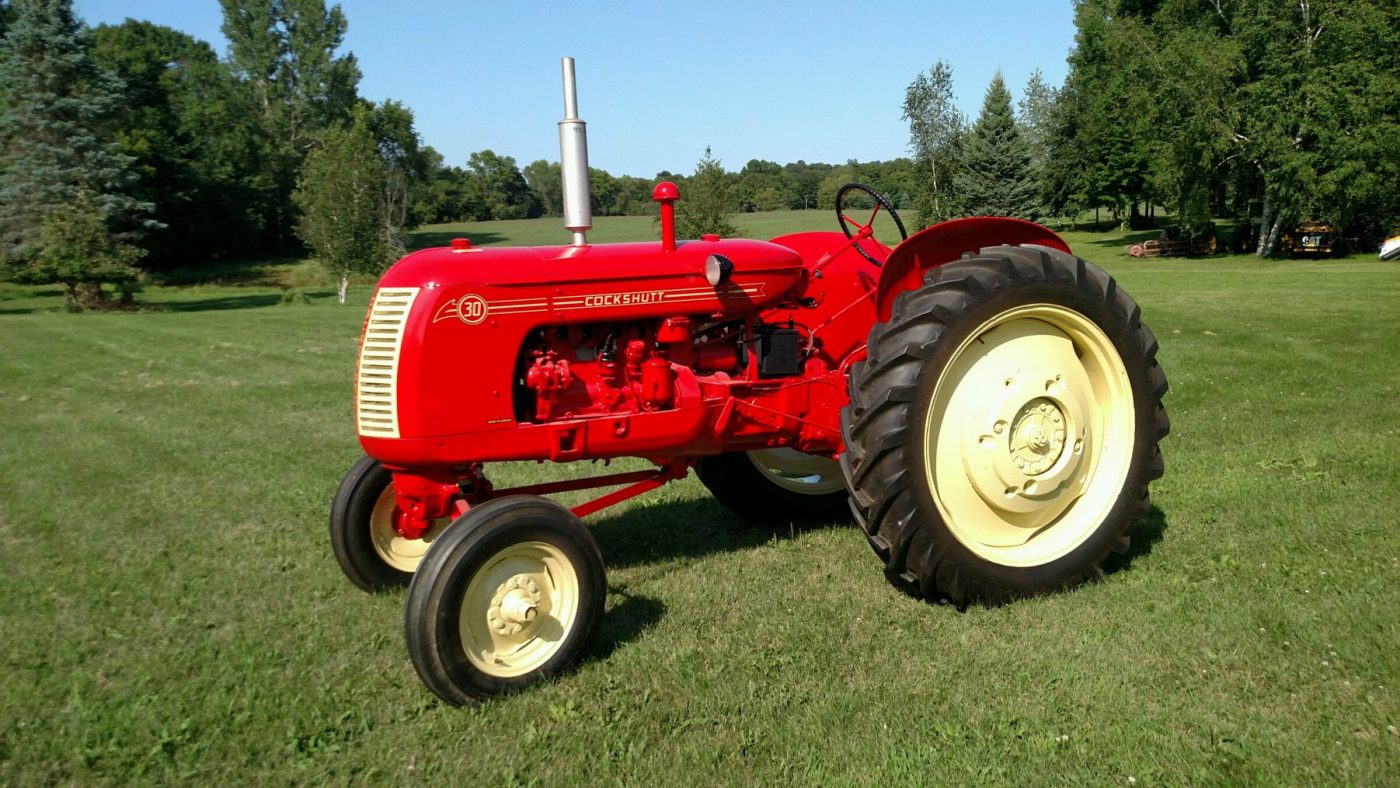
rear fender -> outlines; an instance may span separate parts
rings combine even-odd
[[[876,293],[877,316],[880,321],[889,321],[894,300],[900,292],[920,287],[926,272],[933,267],[956,261],[965,253],[974,253],[987,246],[1036,244],[1067,252],[1071,249],[1056,233],[1038,224],[1017,219],[997,217],[973,217],[943,222],[925,229],[908,238],[895,249],[881,270]]]

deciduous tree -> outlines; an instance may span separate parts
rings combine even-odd
[[[960,144],[966,124],[963,116],[954,103],[951,66],[941,59],[926,73],[920,73],[907,88],[903,108],[903,117],[910,125],[909,148],[921,174],[916,184],[914,197],[918,226],[924,226],[950,218],[957,214],[952,176],[958,165]]]
[[[1269,254],[1282,233],[1304,219],[1318,219],[1342,226],[1348,235],[1371,236],[1387,229],[1400,209],[1400,93],[1400,6],[1386,0],[1300,0],[1288,3],[1240,3],[1217,0],[1082,0],[1076,10],[1077,41],[1064,94],[1057,107],[1051,166],[1078,183],[1073,193],[1090,204],[1105,201],[1119,209],[1140,199],[1163,201],[1186,223],[1206,222],[1227,186],[1234,190],[1234,205],[1248,210],[1261,201],[1258,254]]]
[[[114,114],[115,137],[122,151],[133,158],[138,178],[133,194],[154,206],[152,216],[164,226],[139,240],[149,254],[142,266],[152,269],[186,266],[209,257],[257,253],[261,233],[258,184],[263,174],[257,154],[254,120],[238,107],[239,85],[208,44],[176,30],[142,21],[129,20],[119,25],[102,25],[94,30],[92,56],[97,64],[123,81],[122,98]]]
[[[294,241],[292,233],[297,224],[292,195],[302,163],[320,131],[347,119],[355,103],[360,72],[354,54],[338,54],[348,25],[339,4],[327,8],[324,0],[220,0],[224,18],[222,30],[229,42],[228,64],[246,87],[246,112],[257,118],[262,137],[259,157],[266,172],[266,197],[258,201],[264,208],[269,247],[285,247]]]
[[[429,158],[424,155],[418,133],[414,127],[413,112],[399,102],[387,100],[381,104],[368,106],[369,121],[385,171],[382,226],[386,246],[394,257],[402,256],[405,251],[404,229],[419,223],[420,219],[413,211],[413,195],[428,179]]]
[[[736,199],[741,211],[770,211],[789,207],[794,201],[797,189],[792,177],[776,162],[754,159],[748,162],[738,174],[736,182]]]
[[[541,207],[534,193],[530,190],[513,157],[500,155],[489,149],[472,153],[466,168],[471,177],[470,186],[479,219],[518,219],[531,218],[540,215]]]
[[[1076,45],[1068,57],[1070,69],[1054,113],[1056,137],[1051,146],[1050,179],[1057,193],[1053,207],[1072,210],[1106,204],[1126,224],[1132,205],[1147,198],[1148,154],[1143,135],[1151,128],[1145,117],[1152,100],[1152,86],[1140,69],[1143,48],[1151,43],[1132,7],[1145,4],[1128,0],[1081,0],[1075,9]]]
[[[53,207],[43,219],[35,252],[22,269],[21,281],[40,282],[57,282],[63,284],[66,306],[73,311],[105,307],[109,302],[101,287],[104,283],[117,284],[123,291],[123,303],[130,303],[131,285],[138,273],[135,266],[145,253],[131,244],[113,240],[105,218],[88,191],[81,190],[69,205]]]
[[[362,107],[355,110],[351,123],[324,130],[308,156],[294,196],[302,217],[297,230],[318,260],[338,278],[338,302],[344,303],[350,275],[358,273],[379,273],[393,258],[384,233],[386,167],[381,157],[375,136],[370,127],[370,110]]]
[[[526,166],[522,174],[532,192],[534,192],[541,206],[543,216],[562,216],[562,177],[559,163],[540,159]]]
[[[1336,223],[1361,236],[1380,234],[1400,216],[1400,197],[1394,185],[1400,181],[1400,6],[1386,0],[1304,0],[1288,4],[1218,4],[1219,36],[1238,42],[1245,64],[1232,138],[1236,145],[1235,162],[1256,168],[1265,212],[1258,253],[1270,254],[1281,233],[1303,219],[1319,219]]]

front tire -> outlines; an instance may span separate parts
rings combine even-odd
[[[1076,257],[1047,248],[1002,246],[930,271],[922,288],[898,295],[889,321],[871,329],[867,360],[854,366],[850,378],[851,403],[841,414],[848,449],[841,461],[852,493],[852,508],[892,581],[931,599],[991,603],[1068,588],[1100,575],[1108,554],[1127,552],[1129,524],[1148,509],[1147,484],[1163,474],[1158,442],[1169,430],[1162,399],[1168,383],[1155,358],[1157,342],[1140,319],[1139,308],[1104,271]]]
[[[451,521],[446,518],[433,521],[432,526],[418,539],[406,539],[399,535],[395,527],[397,501],[393,486],[392,474],[371,457],[364,456],[352,466],[343,478],[332,501],[329,526],[333,552],[346,577],[356,586],[370,593],[406,586],[430,545]]]
[[[443,701],[458,706],[519,689],[562,672],[579,656],[603,611],[606,592],[605,572],[600,551],[589,530],[568,510],[547,499],[521,495],[492,500],[459,517],[431,549],[410,583],[405,604],[405,631],[409,655],[423,683]]]

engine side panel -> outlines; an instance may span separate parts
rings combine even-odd
[[[664,318],[685,317],[697,324],[751,315],[786,298],[806,276],[799,254],[785,247],[753,240],[688,241],[669,254],[653,243],[580,247],[426,250],[405,258],[382,277],[379,292],[417,289],[411,313],[406,316],[390,381],[396,392],[394,436],[361,432],[362,444],[373,456],[402,455],[407,441],[438,441],[442,452],[460,436],[514,426],[519,415],[517,392],[527,371],[521,367],[522,351],[539,336],[567,333],[567,327],[591,324],[633,324],[655,327]],[[704,262],[712,254],[721,254],[734,264],[730,280],[715,288],[704,279]],[[671,425],[680,435],[694,430],[695,413],[687,413],[686,424]],[[399,440],[397,450],[386,445]]]

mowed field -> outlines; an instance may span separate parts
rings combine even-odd
[[[1077,253],[1106,267],[1141,304],[1171,383],[1165,478],[1153,485],[1154,512],[1135,527],[1133,553],[1102,581],[1069,593],[966,613],[909,598],[888,586],[861,534],[844,523],[804,530],[748,527],[714,503],[694,477],[589,518],[609,566],[609,608],[580,666],[555,682],[466,710],[441,706],[419,683],[402,644],[402,593],[363,595],[340,575],[328,543],[325,517],[339,477],[359,455],[350,412],[355,350],[370,287],[355,286],[344,308],[302,267],[280,266],[229,277],[245,284],[147,288],[143,313],[64,315],[56,288],[0,287],[0,785],[103,782],[351,782],[476,784],[741,783],[1395,784],[1400,765],[1400,266],[1363,255],[1344,260],[1128,260],[1121,233],[1068,233]],[[562,243],[558,219],[424,228],[420,245],[469,234],[476,243]],[[756,237],[835,226],[827,211],[738,217],[739,226]],[[498,485],[586,472],[588,468],[526,464],[489,469]],[[594,242],[654,238],[651,219],[599,219]]]

